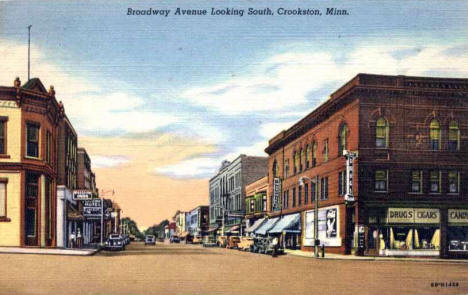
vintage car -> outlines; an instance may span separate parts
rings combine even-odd
[[[219,247],[225,248],[227,245],[227,241],[228,237],[226,236],[218,236],[216,244]]]
[[[229,236],[227,240],[226,248],[231,249],[239,248],[238,247],[238,243],[240,242],[240,238],[237,236]]]
[[[174,235],[174,237],[173,235],[170,239],[170,243],[180,243],[180,239],[179,236]]]
[[[201,244],[202,242],[202,237],[200,236],[194,236],[192,240],[192,243],[195,244]]]
[[[110,234],[108,238],[105,243],[105,249],[108,250],[125,250],[125,242],[122,236],[118,234]]]
[[[145,245],[155,245],[156,243],[156,237],[153,235],[146,235],[145,238]]]
[[[254,238],[250,237],[242,237],[241,236],[240,241],[238,244],[238,249],[240,250],[247,251],[251,251],[251,247],[253,246],[254,242]]]

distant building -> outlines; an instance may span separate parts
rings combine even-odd
[[[209,227],[209,206],[199,206],[187,212],[186,213],[186,227],[187,231],[192,237],[199,236],[204,236]]]
[[[267,213],[267,197],[269,193],[268,177],[265,175],[265,176],[251,183],[246,186],[245,208],[246,208],[245,214],[246,234],[252,234],[255,229],[263,222]]]
[[[217,234],[238,233],[242,230],[245,211],[245,185],[266,175],[267,171],[267,157],[262,157],[248,156],[242,154],[231,162],[227,161],[223,161],[222,165],[217,174],[210,179],[209,184],[210,212],[210,226],[212,232],[217,231]]]

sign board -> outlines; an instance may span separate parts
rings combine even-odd
[[[353,192],[353,182],[354,164],[354,160],[357,156],[357,154],[352,152],[346,151],[345,149],[344,153],[346,160],[346,185],[347,183],[345,190],[345,200],[348,201],[353,201],[355,200]]]
[[[74,190],[72,195],[72,199],[75,200],[87,200],[92,199],[92,192],[88,190]]]
[[[455,224],[468,224],[468,209],[449,209],[448,212],[448,223]]]
[[[81,200],[83,207],[100,207],[102,206],[101,201],[103,200],[96,198],[95,199],[87,200]]]
[[[364,225],[359,225],[358,228],[358,248],[360,249],[364,249],[365,247],[365,229]]]
[[[318,239],[326,246],[341,246],[342,241],[339,235],[339,206],[332,206],[332,207],[319,208],[318,219]],[[305,233],[304,238],[304,246],[314,246],[314,210],[305,211],[304,226]]]
[[[273,199],[272,210],[275,211],[280,210],[281,208],[280,200],[281,188],[281,180],[278,178],[274,178],[273,187]]]
[[[388,208],[387,215],[387,223],[417,223],[432,224],[436,224],[440,222],[440,213],[439,209],[425,208]]]
[[[83,207],[83,216],[88,219],[95,219],[99,218],[100,220],[102,213],[102,208],[100,207]]]

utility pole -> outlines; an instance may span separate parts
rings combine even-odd
[[[28,28],[28,82],[30,79],[30,34],[32,25],[29,25]]]

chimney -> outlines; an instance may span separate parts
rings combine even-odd
[[[21,82],[19,77],[16,77],[14,81],[14,87],[19,88],[21,86]]]

